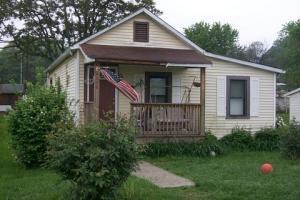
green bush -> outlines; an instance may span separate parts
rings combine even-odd
[[[38,166],[44,162],[46,158],[45,153],[46,153],[47,145],[46,135],[51,132],[56,130],[57,125],[58,126],[72,125],[72,116],[68,110],[65,93],[61,92],[59,88],[55,88],[53,87],[49,88],[37,85],[29,85],[26,96],[22,99],[16,102],[14,109],[10,112],[8,117],[9,121],[9,131],[11,135],[12,146],[16,155],[18,161],[19,161],[27,167],[33,167]]]
[[[283,127],[282,126],[279,130],[280,134],[280,149],[283,155],[291,159],[295,159],[300,158],[300,126],[293,123],[290,124],[290,125]]]
[[[138,148],[134,141],[135,139],[135,129],[128,120],[122,118],[115,122],[100,122],[95,124],[91,124],[65,131],[49,137],[50,146],[48,152],[50,156],[50,166],[57,170],[62,175],[64,179],[70,180],[73,186],[72,192],[71,196],[75,199],[111,199],[115,197],[118,189],[127,178],[136,165],[138,152]]]
[[[156,143],[151,143],[145,146],[144,150],[142,153],[147,156],[153,157],[166,156],[170,155],[173,156],[179,156],[183,155],[188,156],[196,156],[203,157],[210,156],[213,152],[213,154],[220,155],[224,153],[223,148],[219,141],[218,141],[216,137],[211,134],[208,134],[202,141],[196,142],[178,142],[160,143],[154,142]]]
[[[221,142],[225,147],[230,149],[233,150],[238,150],[242,151],[246,150],[250,150],[254,148],[254,140],[250,132],[242,128],[233,128],[231,134],[225,135],[222,139],[221,137]]]
[[[278,133],[277,129],[273,128],[265,128],[256,132],[254,136],[254,146],[255,150],[262,151],[271,151],[279,149],[280,139],[279,133]]]

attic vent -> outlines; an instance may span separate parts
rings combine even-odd
[[[149,42],[149,23],[145,22],[134,22],[134,42]]]

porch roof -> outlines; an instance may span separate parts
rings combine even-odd
[[[190,65],[188,64],[195,65],[208,65],[213,64],[206,57],[195,50],[178,49],[160,48],[140,47],[118,46],[101,45],[87,44],[81,44],[80,46],[82,50],[88,57],[92,59],[110,62],[110,61],[121,62],[123,61],[137,63],[150,63],[162,65],[173,65],[171,64],[179,65],[181,64],[185,66]]]

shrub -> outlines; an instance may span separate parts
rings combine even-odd
[[[300,158],[300,127],[293,123],[292,122],[289,126],[283,127],[279,129],[280,133],[280,149],[283,155],[291,159],[295,159]]]
[[[194,142],[180,142],[158,143],[151,143],[149,144],[144,148],[143,155],[154,157],[165,156],[170,155],[179,156],[183,155],[188,156],[195,156],[204,157],[209,156],[213,153],[217,154],[215,155],[220,155],[224,153],[222,145],[220,143],[214,135],[210,134],[209,134],[202,140],[204,141]]]
[[[46,157],[45,155],[47,147],[47,143],[46,136],[48,133],[56,130],[56,125],[60,124],[60,126],[69,125],[71,126],[72,116],[68,110],[65,93],[61,92],[59,88],[55,88],[53,87],[49,88],[37,85],[29,85],[27,95],[22,99],[16,102],[14,109],[10,112],[8,117],[9,121],[9,131],[11,135],[12,145],[18,161],[19,161],[27,167],[33,167],[38,166],[44,162]]]
[[[249,150],[253,149],[254,143],[253,137],[251,135],[250,131],[248,131],[242,128],[233,128],[231,134],[226,135],[222,138],[221,139],[222,144],[226,147],[233,150],[241,150],[239,151]]]
[[[254,140],[255,150],[262,151],[271,151],[279,149],[280,137],[278,132],[277,129],[273,128],[264,128],[255,133],[254,138]]]
[[[50,156],[50,166],[57,170],[64,178],[71,181],[73,186],[72,195],[73,199],[110,199],[115,197],[117,190],[130,174],[137,162],[138,148],[134,141],[134,137],[135,130],[128,120],[122,118],[115,122],[103,122],[87,125],[62,132],[58,134],[50,135],[49,140],[50,144],[48,152]]]

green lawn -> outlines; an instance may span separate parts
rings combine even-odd
[[[239,199],[253,199],[257,200],[264,199],[292,199],[300,199],[300,161],[289,161],[282,158],[278,153],[245,152],[243,153],[234,153],[226,156],[214,158],[176,157],[164,157],[157,159],[145,159],[153,163],[177,174],[191,179],[196,183],[196,187],[171,189],[160,189],[148,182],[131,176],[122,188],[121,194],[127,199],[139,199],[143,200],[148,199],[168,199],[172,200],[181,199],[191,200],[195,199],[226,199],[230,200]],[[27,170],[14,161],[12,154],[8,147],[8,138],[6,130],[6,124],[4,120],[0,118],[0,200],[20,199],[65,199],[69,184],[60,180],[60,179],[54,172],[44,169]],[[274,171],[271,175],[262,175],[259,171],[260,164],[267,161],[273,163]]]

